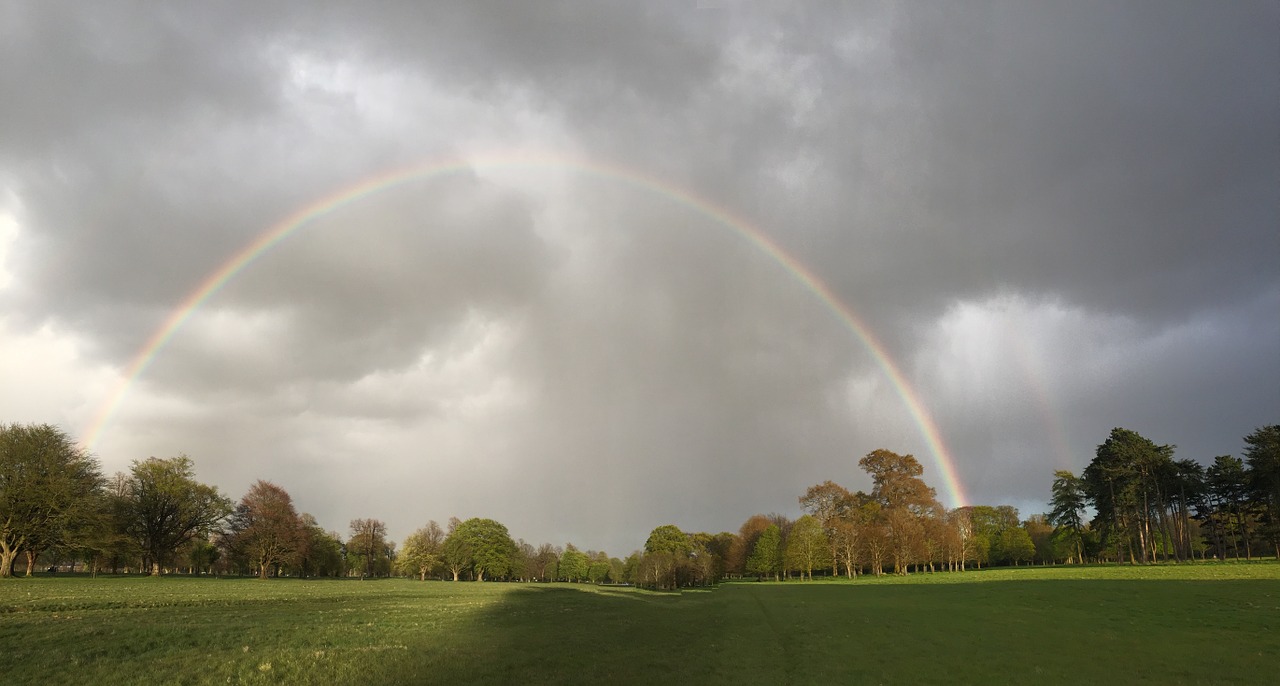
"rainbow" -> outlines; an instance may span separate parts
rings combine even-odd
[[[727,209],[662,180],[631,169],[597,161],[554,153],[535,152],[450,158],[392,170],[364,180],[330,194],[290,214],[264,231],[204,279],[169,315],[132,358],[115,388],[95,413],[83,436],[83,445],[89,450],[97,443],[133,383],[144,373],[158,354],[200,306],[249,265],[297,231],[313,223],[317,219],[354,202],[416,180],[453,173],[484,170],[561,168],[621,182],[660,195],[733,230],[782,265],[801,283],[817,296],[865,346],[903,401],[926,442],[944,482],[944,488],[955,508],[969,503],[935,421],[903,373],[867,325],[808,268],[752,224]]]

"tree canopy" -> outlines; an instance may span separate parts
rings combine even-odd
[[[97,496],[103,483],[97,461],[77,446],[62,430],[48,424],[32,425],[0,425],[0,577],[10,576],[16,556],[23,551],[37,553],[45,548],[69,541],[78,529],[83,529],[101,507]],[[35,555],[29,555],[28,575]]]
[[[232,503],[214,487],[197,482],[194,477],[194,467],[190,457],[181,456],[167,459],[151,458],[133,463],[124,501],[127,519],[126,528],[144,553],[154,575],[159,575],[162,566],[173,561],[178,548],[200,535],[207,535],[218,528],[233,510]]]

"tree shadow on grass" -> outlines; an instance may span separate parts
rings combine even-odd
[[[1268,580],[1194,581],[1020,580],[938,585],[804,584],[730,584],[712,592],[656,594],[627,589],[529,585],[512,590],[468,621],[465,640],[434,651],[428,642],[398,657],[387,678],[402,683],[564,683],[603,680],[609,683],[650,683],[675,680],[681,683],[960,683],[987,681],[1010,683],[1106,682],[1159,683],[1269,682],[1280,655],[1280,585]]]

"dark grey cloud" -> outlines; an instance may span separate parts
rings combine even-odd
[[[0,412],[44,411],[87,421],[109,383],[179,302],[262,231],[333,192],[407,164],[495,150],[550,149],[638,170],[743,217],[814,272],[875,333],[935,418],[970,495],[984,502],[1033,503],[1044,497],[1052,468],[1079,468],[1113,425],[1129,426],[1198,460],[1238,450],[1239,437],[1280,413],[1277,308],[1280,210],[1280,12],[1275,3],[855,5],[695,8],[687,3],[424,4],[256,3],[145,6],[10,2],[0,9],[0,211],[15,217],[17,238],[0,240],[0,342],[25,354],[48,349],[30,369],[57,369],[33,406],[0,402]],[[855,460],[877,446],[917,453],[938,489],[944,486],[916,420],[864,344],[798,279],[730,226],[648,188],[559,166],[460,169],[370,195],[317,219],[253,262],[191,316],[129,392],[98,448],[111,470],[150,454],[191,453],[205,477],[236,493],[257,478],[276,479],[333,529],[355,516],[383,516],[399,536],[431,517],[495,515],[520,536],[627,552],[655,524],[729,530],[757,510],[793,511],[804,486],[828,478],[866,488]],[[0,365],[20,385],[33,375]]]

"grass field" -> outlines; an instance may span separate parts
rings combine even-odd
[[[805,583],[729,583],[712,590],[667,594],[583,585],[374,581],[320,581],[187,578],[33,578],[0,582],[0,674],[30,682],[121,683],[783,683],[1275,683],[1280,665],[1280,563],[1146,567],[1035,568]]]

